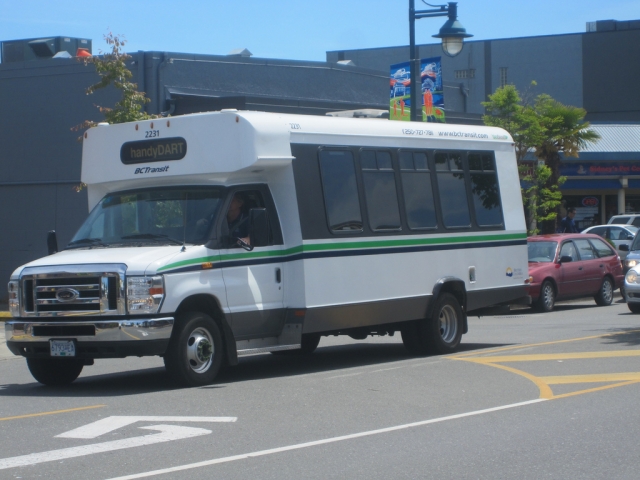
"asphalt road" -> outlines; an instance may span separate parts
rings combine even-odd
[[[393,479],[434,478],[479,479],[599,478],[632,479],[640,477],[640,460],[636,431],[640,421],[636,400],[640,394],[640,315],[631,314],[624,303],[598,308],[591,299],[561,304],[550,315],[521,310],[502,316],[470,317],[470,333],[464,336],[461,351],[453,356],[408,357],[398,336],[356,341],[345,338],[323,338],[316,353],[308,357],[261,355],[242,358],[239,365],[225,372],[213,386],[191,389],[175,388],[167,379],[160,358],[95,361],[69,388],[42,387],[32,379],[22,358],[0,357],[0,478],[97,479],[129,478],[312,479]]]

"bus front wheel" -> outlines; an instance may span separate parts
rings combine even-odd
[[[212,383],[220,370],[223,362],[224,350],[222,338],[218,325],[210,316],[199,312],[187,312],[178,317],[168,348],[164,356],[165,367],[170,376],[179,383],[185,386],[193,387],[206,385]]]

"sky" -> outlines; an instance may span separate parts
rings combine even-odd
[[[108,50],[103,36],[110,32],[126,38],[125,52],[134,52],[139,50],[202,54],[227,55],[231,50],[246,48],[256,57],[296,60],[325,61],[327,51],[409,45],[408,0],[171,0],[74,0],[0,0],[0,41],[60,36],[92,39],[93,54]],[[458,0],[458,19],[475,40],[482,40],[586,32],[586,22],[600,20],[640,20],[640,0]],[[416,43],[421,44],[437,42],[430,36],[436,34],[447,18],[423,18],[416,21]],[[417,10],[432,8],[419,0],[415,0]]]

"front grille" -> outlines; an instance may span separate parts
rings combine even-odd
[[[124,314],[124,275],[126,267],[110,265],[112,271],[103,269],[91,271],[91,267],[106,267],[106,265],[82,266],[67,267],[64,271],[55,271],[54,267],[31,268],[25,269],[22,276],[23,308],[23,316],[44,316],[105,315]]]
[[[73,277],[65,278],[35,279],[35,285],[33,302],[37,312],[76,311],[100,311],[100,304],[103,293],[101,289],[102,284],[101,277]],[[72,300],[65,300],[57,297],[62,293],[71,293],[75,298]]]

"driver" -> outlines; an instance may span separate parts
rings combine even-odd
[[[244,198],[240,193],[235,193],[232,199],[227,214],[227,220],[230,237],[239,239],[250,246],[249,227],[248,217],[244,210],[244,206],[245,202]]]

